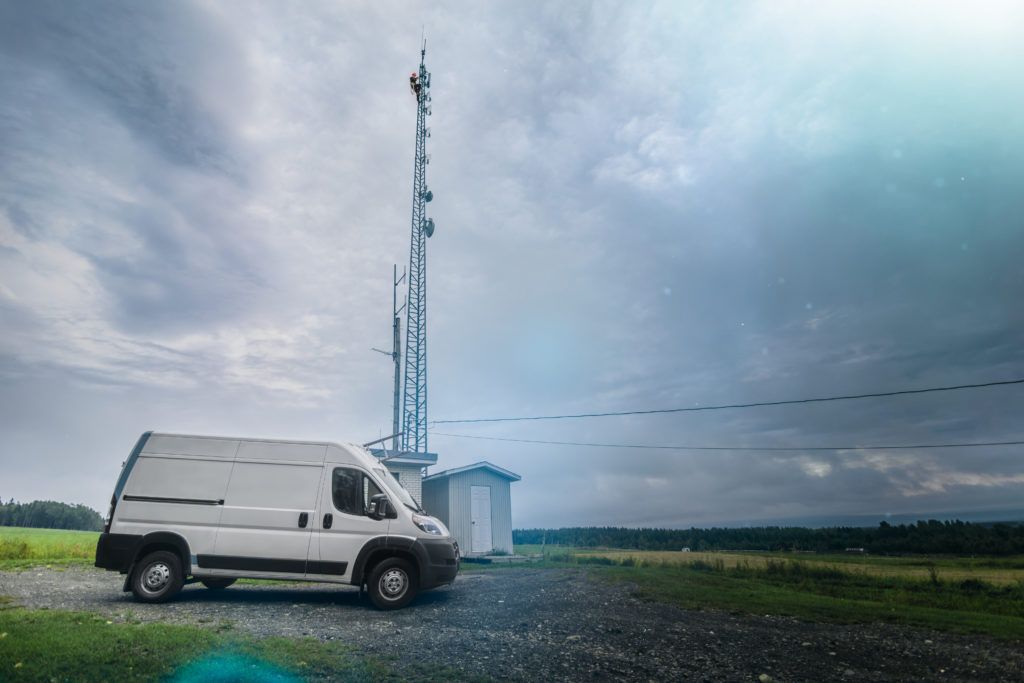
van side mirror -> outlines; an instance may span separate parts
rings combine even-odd
[[[381,493],[371,497],[367,510],[367,516],[375,520],[381,520],[385,518],[397,518],[397,513],[393,508],[386,494]]]

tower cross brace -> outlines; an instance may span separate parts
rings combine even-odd
[[[433,221],[426,216],[426,204],[433,198],[426,185],[426,167],[429,161],[426,151],[426,140],[430,133],[425,123],[431,112],[430,75],[425,66],[425,40],[421,48],[421,61],[415,77],[410,77],[410,83],[417,100],[417,111],[413,181],[410,259],[408,273],[408,287],[403,408],[402,450],[408,452],[427,452],[427,349],[426,326],[426,240],[433,232]]]

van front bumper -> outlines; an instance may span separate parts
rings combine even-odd
[[[451,538],[445,539],[418,539],[416,544],[421,552],[417,552],[421,559],[420,565],[421,569],[420,589],[428,589],[452,583],[455,579],[459,569],[460,560],[457,543]]]

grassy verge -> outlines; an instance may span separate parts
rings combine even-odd
[[[773,560],[765,563],[728,565],[724,561],[712,562],[697,559],[686,564],[678,562],[661,563],[650,560],[567,555],[547,564],[564,566],[568,564],[594,567],[601,577],[636,584],[642,596],[692,609],[713,608],[756,614],[787,615],[810,620],[838,622],[890,622],[964,633],[978,633],[1012,639],[1024,639],[1024,583],[997,585],[974,579],[944,580],[934,571],[928,579],[877,575],[791,560]]]
[[[73,531],[11,527],[0,527],[0,570],[22,569],[42,565],[59,566],[76,565],[91,565],[94,561],[96,545],[99,533],[95,532]]]
[[[796,559],[809,566],[889,577],[929,579],[936,573],[943,579],[956,581],[971,579],[1002,585],[1012,585],[1024,581],[1024,557],[903,556],[895,557],[853,554],[833,554],[770,552],[687,552],[622,550],[610,549],[570,549],[560,548],[547,556],[554,557],[568,553],[580,558],[603,557],[617,562],[630,560],[642,563],[690,565],[694,562],[722,563],[727,567],[747,566],[763,568],[774,562]]]
[[[259,640],[234,634],[222,626],[220,630],[161,624],[114,623],[96,614],[7,608],[0,602],[0,680],[146,681],[160,679],[183,682],[217,680],[276,681],[320,680],[361,681],[395,680],[388,667],[376,660],[355,656],[350,649],[336,643],[322,643],[313,639],[268,638]]]

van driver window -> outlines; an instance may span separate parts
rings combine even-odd
[[[365,511],[363,503],[363,473],[356,470],[340,468],[336,468],[333,472],[332,491],[334,507],[341,512],[353,515],[363,515]]]
[[[375,495],[382,493],[378,486],[368,477],[364,475],[364,509],[368,509],[370,499]]]
[[[357,470],[344,468],[337,468],[333,470],[332,483],[332,496],[334,505],[337,510],[347,514],[361,516],[365,515],[371,497],[381,492],[378,486],[362,472]]]

